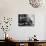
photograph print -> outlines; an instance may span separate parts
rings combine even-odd
[[[35,16],[34,15],[22,14],[18,14],[18,26],[34,26],[35,20]],[[32,17],[29,17],[30,16]]]

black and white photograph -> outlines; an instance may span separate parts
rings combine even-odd
[[[35,17],[33,15],[29,15],[31,16],[30,18],[28,14],[19,14],[18,17],[18,26],[34,26],[34,22],[35,18],[34,20]]]

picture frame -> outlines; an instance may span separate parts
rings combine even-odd
[[[34,15],[30,15],[30,16],[27,14],[18,14],[18,26],[34,26],[35,24],[35,16]]]

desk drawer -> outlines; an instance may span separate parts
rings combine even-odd
[[[46,46],[46,43],[39,43],[38,46]]]
[[[16,46],[28,46],[28,43],[16,43]]]
[[[28,46],[28,43],[24,43],[24,46]]]

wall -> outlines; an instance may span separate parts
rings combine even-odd
[[[45,28],[44,24],[45,26],[45,22],[44,19],[45,21],[45,16],[43,15],[46,15],[45,12],[46,12],[46,8],[44,8],[45,6],[39,8],[35,8],[31,7],[28,0],[0,0],[0,16],[2,17],[6,16],[7,17],[12,17],[13,19],[12,25],[10,31],[7,32],[9,33],[18,40],[26,40],[30,38],[28,37],[32,37],[35,33],[36,34],[38,39],[40,40],[44,40],[45,38],[44,36],[45,34],[44,35],[45,31],[44,33],[45,29],[44,26]],[[35,16],[35,26],[33,27],[19,27],[18,24],[18,14],[21,14],[23,13],[27,14],[26,13],[30,15],[34,14]],[[0,40],[1,39],[4,37],[0,36]],[[1,30],[0,33],[1,31],[0,35],[3,35],[1,34],[2,32]]]
[[[46,13],[45,15],[45,22],[44,27],[45,25],[44,32],[44,39],[46,39]]]

